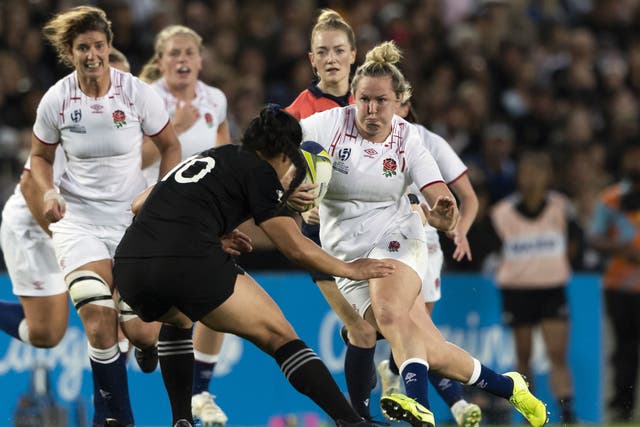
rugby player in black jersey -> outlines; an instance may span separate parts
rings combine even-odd
[[[251,122],[242,139],[242,146],[229,145],[207,150],[184,161],[134,201],[135,218],[119,245],[115,256],[114,277],[123,298],[144,321],[163,321],[159,339],[159,351],[161,370],[172,408],[173,422],[180,426],[191,423],[191,390],[193,363],[191,328],[194,321],[200,321],[212,329],[244,337],[275,358],[289,382],[300,392],[308,396],[341,426],[365,423],[346,400],[326,367],[313,350],[301,341],[276,304],[256,282],[239,268],[228,251],[248,249],[251,242],[234,228],[251,217],[261,227],[282,253],[305,268],[336,276],[364,279],[392,274],[393,267],[381,260],[361,259],[346,263],[329,255],[313,242],[302,235],[296,223],[282,206],[303,180],[306,166],[299,150],[302,134],[298,121],[277,106],[269,105]],[[296,166],[296,173],[287,189],[281,184],[292,164]]]

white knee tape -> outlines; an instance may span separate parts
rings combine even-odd
[[[77,310],[86,304],[93,304],[107,307],[115,309],[115,305],[113,301],[110,288],[105,282],[97,273],[87,270],[72,272],[66,278],[66,282],[68,286],[70,296]]]
[[[120,322],[126,322],[135,318],[138,317],[132,309],[122,298],[118,293],[118,300],[119,318]]]

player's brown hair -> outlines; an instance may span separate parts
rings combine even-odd
[[[45,37],[51,44],[57,52],[59,61],[69,66],[73,66],[68,56],[73,45],[73,42],[78,35],[88,32],[93,31],[103,32],[106,36],[107,42],[111,45],[113,41],[113,33],[111,27],[111,23],[103,10],[96,7],[88,6],[78,6],[67,11],[59,13],[45,24],[42,31]]]

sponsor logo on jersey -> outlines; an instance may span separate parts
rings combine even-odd
[[[388,247],[388,251],[391,252],[398,252],[398,251],[400,248],[400,242],[396,241],[390,241]]]
[[[205,112],[204,118],[206,123],[209,128],[212,128],[214,123],[213,122],[213,117],[211,113],[207,112],[206,114]]]
[[[375,149],[371,148],[367,148],[369,149],[364,150],[365,156],[366,157],[370,158],[374,158],[378,153]]]
[[[391,177],[396,175],[397,164],[395,160],[391,158],[388,158],[383,160],[383,175],[386,177]]]
[[[75,125],[70,127],[69,126],[69,131],[75,133],[84,134],[86,133],[86,129],[84,126],[80,125]]]
[[[125,113],[121,110],[117,110],[112,113],[112,115],[114,123],[117,128],[121,128],[122,126],[126,125],[126,118]]]
[[[94,104],[90,106],[90,108],[94,114],[101,114],[103,109],[103,106],[99,104]]]
[[[44,289],[45,282],[41,281],[36,280],[38,281],[33,281],[32,284],[33,285],[35,289],[40,290]]]
[[[338,157],[341,161],[345,161],[349,159],[351,152],[351,148],[341,148],[338,152]]]
[[[282,202],[282,198],[284,194],[285,193],[281,190],[276,190],[277,199],[280,204]]]
[[[76,109],[78,110],[74,110],[70,115],[71,120],[75,123],[79,123],[82,117],[82,113],[80,109]]]

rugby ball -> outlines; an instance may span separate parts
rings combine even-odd
[[[303,183],[318,183],[318,187],[312,190],[317,196],[313,203],[306,206],[302,209],[297,208],[289,204],[291,209],[301,212],[305,212],[319,205],[326,193],[331,176],[332,169],[330,156],[319,143],[312,141],[305,141],[301,144],[300,149],[304,157],[307,169]]]

